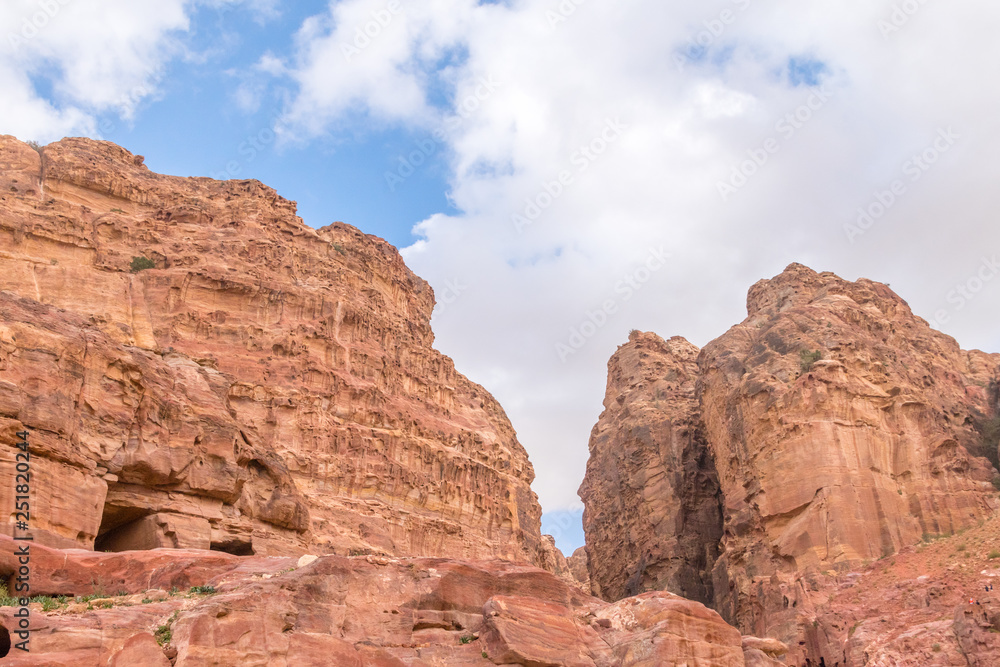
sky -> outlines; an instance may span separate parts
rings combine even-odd
[[[0,9],[0,132],[45,143],[70,135],[109,139],[142,156],[152,170],[175,175],[260,179],[297,203],[304,222],[317,228],[339,219],[398,246],[409,266],[436,289],[435,345],[503,404],[534,464],[544,526],[566,553],[583,544],[577,489],[586,468],[588,436],[602,409],[607,360],[633,329],[683,336],[700,347],[746,317],[745,292],[795,261],[854,280],[862,276],[888,283],[920,315],[967,347],[1000,353],[1000,247],[998,163],[1000,152],[1000,41],[995,37],[1000,5],[982,0],[948,3],[925,0],[816,0],[809,2],[626,0],[363,0],[279,2],[275,0],[5,0]]]

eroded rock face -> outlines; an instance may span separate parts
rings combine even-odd
[[[298,567],[295,559],[170,550],[104,554],[36,548],[42,563],[62,562],[70,572],[114,572],[115,595],[87,603],[70,600],[47,612],[33,604],[30,657],[14,652],[3,664],[68,666],[163,664],[169,655],[177,667],[212,665],[403,667],[522,665],[526,667],[655,667],[686,664],[704,667],[743,667],[745,662],[740,633],[703,605],[660,591],[610,604],[589,596],[544,570],[497,561],[465,562],[443,559],[324,556]],[[0,607],[0,623],[12,628],[14,608]],[[90,593],[90,585],[81,581],[78,590],[64,582],[66,595]],[[0,536],[0,555],[13,551],[12,539]],[[180,583],[185,587],[171,593],[151,587]],[[121,568],[134,555],[137,566],[128,573]],[[195,582],[204,588],[188,591],[187,582]]]
[[[175,178],[152,173],[127,151],[107,142],[68,138],[38,151],[9,137],[1,137],[0,150],[0,445],[9,448],[24,427],[32,434],[36,540],[52,545],[116,549],[166,547],[221,549],[235,554],[374,553],[508,559],[540,564],[540,510],[530,486],[534,472],[504,412],[488,393],[456,372],[451,360],[434,350],[430,324],[434,296],[428,285],[409,271],[393,247],[340,222],[314,231],[295,216],[295,205],[258,182]],[[0,470],[0,502],[10,504],[13,468]]]
[[[695,470],[716,470],[722,506],[721,549],[710,579],[715,608],[745,634],[786,641],[790,665],[840,654],[849,628],[824,625],[815,574],[843,572],[897,552],[925,537],[957,533],[994,515],[998,505],[995,489],[996,434],[1000,355],[963,351],[952,338],[935,331],[886,286],[863,279],[853,283],[794,264],[774,279],[761,281],[749,290],[748,318],[699,352],[681,339],[661,340],[649,334],[634,334],[610,361],[606,409],[591,437],[591,457],[581,494],[587,506],[585,523],[594,591],[611,600],[628,593],[629,576],[648,570],[650,559],[664,572],[698,571],[705,560],[690,563],[692,550],[678,548],[690,534],[677,519],[693,501],[703,502],[706,486],[666,483],[662,471],[685,469],[663,455],[663,445],[691,432],[690,442],[703,442],[707,462]],[[641,586],[678,588],[678,579],[662,575],[636,580]]]
[[[836,569],[887,556],[927,535],[951,534],[993,514],[998,505],[991,481],[998,473],[981,454],[990,452],[975,425],[995,413],[996,385],[1000,356],[961,350],[953,339],[933,330],[885,285],[863,279],[851,284],[830,273],[819,274],[801,265],[793,265],[776,278],[759,282],[748,293],[748,319],[705,347],[699,361],[701,413],[724,495],[725,529],[723,553],[715,567],[716,609],[748,634],[786,638],[796,634],[795,610],[800,595],[784,576],[812,569]]]
[[[680,337],[665,341],[654,334],[635,332],[610,360],[605,409],[591,435],[587,474],[579,492],[585,506],[584,524],[593,592],[611,601],[649,590],[667,590],[708,604],[713,600],[711,571],[717,556],[722,527],[718,480],[705,441],[695,393],[698,349]]]

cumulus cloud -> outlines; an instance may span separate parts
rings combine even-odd
[[[102,130],[97,118],[105,113],[130,122],[141,103],[155,97],[164,67],[171,59],[188,56],[180,37],[189,29],[191,13],[200,5],[217,7],[245,5],[259,17],[274,16],[274,0],[159,0],[153,4],[123,0],[7,0],[0,5],[0,59],[0,80],[4,93],[0,100],[0,129],[26,140],[51,141],[69,135],[99,136]]]
[[[339,0],[300,25],[291,53],[266,52],[236,93],[244,110],[253,111],[272,83],[293,83],[294,93],[277,130],[287,139],[308,142],[346,130],[400,125],[431,136],[448,163],[450,211],[413,221],[418,240],[403,252],[410,266],[432,283],[440,300],[434,323],[439,348],[454,357],[460,370],[486,386],[504,404],[539,473],[535,486],[547,511],[573,507],[585,464],[589,431],[601,409],[607,358],[634,328],[687,337],[700,346],[743,317],[746,287],[795,260],[851,278],[864,276],[889,282],[920,314],[968,346],[1000,351],[994,323],[1000,300],[1000,233],[994,222],[999,89],[987,78],[1000,62],[1000,43],[991,35],[1000,7],[982,0],[949,4],[899,0],[793,3],[723,0],[704,3],[568,0],[425,0]],[[197,7],[245,6],[263,21],[279,10],[274,0],[164,0],[151,4],[118,0],[13,0],[0,4],[0,124],[5,132],[45,142],[70,134],[100,135],[98,119],[108,113],[129,120],[143,101],[153,98],[166,63],[187,55],[182,41]]]
[[[738,0],[693,4],[650,0],[483,3],[467,0],[408,3],[366,41],[353,42],[386,3],[377,0],[344,0],[302,27],[294,75],[300,90],[286,117],[286,130],[303,138],[327,131],[350,115],[440,130],[450,152],[450,197],[460,212],[435,215],[415,225],[419,240],[403,252],[410,266],[433,284],[441,302],[434,321],[439,347],[455,358],[459,368],[488,387],[507,409],[539,473],[535,486],[547,511],[573,507],[585,465],[589,430],[601,409],[607,359],[632,327],[687,337],[700,346],[743,318],[745,291],[754,282],[797,260],[851,279],[864,276],[887,281],[923,315],[967,345],[1000,350],[993,324],[1000,300],[1000,276],[956,294],[1000,248],[1000,233],[995,223],[998,89],[983,76],[1000,63],[1000,45],[990,32],[1000,12],[994,3],[841,2],[779,3]],[[484,95],[482,81],[498,84]]]

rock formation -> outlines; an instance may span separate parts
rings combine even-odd
[[[717,476],[703,436],[695,393],[698,349],[680,337],[664,341],[654,334],[632,332],[628,345],[622,346],[610,360],[605,408],[591,435],[587,473],[579,493],[585,505],[584,522],[593,592],[612,601],[649,590],[668,590],[708,604],[713,600],[711,570],[717,557],[722,524]]]
[[[10,137],[0,137],[0,447],[9,452],[19,430],[30,431],[35,492],[32,527],[39,543],[111,550],[172,547],[220,550],[236,554],[364,553],[492,558],[541,564],[540,509],[530,486],[534,472],[502,409],[485,390],[456,372],[451,360],[432,349],[432,291],[386,242],[338,222],[315,231],[295,216],[295,205],[258,182],[167,177],[150,172],[138,157],[111,143],[70,138],[37,150]],[[0,502],[11,507],[13,467],[8,453],[0,470]]]
[[[666,342],[647,334],[634,335],[611,361],[606,409],[591,438],[591,458],[581,494],[587,507],[586,527],[591,577],[607,600],[632,592],[621,585],[628,573],[700,571],[704,560],[684,562],[684,522],[655,520],[679,515],[703,494],[692,496],[681,483],[664,483],[660,470],[679,480],[688,470],[662,454],[686,431],[700,433],[709,454],[705,467],[716,469],[722,504],[722,539],[711,582],[715,608],[744,633],[790,641],[789,663],[820,660],[812,616],[802,611],[810,599],[808,573],[844,571],[895,553],[925,537],[956,533],[994,515],[998,505],[993,482],[997,477],[996,425],[1000,355],[963,351],[952,338],[935,331],[886,286],[864,279],[853,283],[794,264],[776,278],[759,282],[748,293],[748,319],[702,349],[693,367],[694,348],[677,339]],[[640,590],[662,586],[677,591],[684,584],[675,577],[656,575],[636,582]],[[667,390],[660,408],[654,410],[657,382]],[[620,493],[621,509],[608,513],[608,499]],[[642,409],[625,409],[634,400]]]
[[[961,350],[955,340],[934,330],[885,285],[862,279],[851,284],[830,273],[821,274],[794,264],[776,278],[759,282],[748,292],[748,319],[705,347],[699,358],[701,414],[724,496],[725,531],[722,554],[715,568],[716,609],[748,634],[794,637],[802,632],[796,609],[800,592],[782,577],[806,571],[842,568],[887,556],[927,535],[951,534],[993,514],[998,505],[992,481],[998,472],[982,454],[989,453],[975,424],[994,412],[1000,356]]]
[[[189,667],[219,665],[310,667],[421,667],[513,665],[528,667],[657,667],[665,665],[697,665],[701,667],[745,667],[742,636],[705,606],[661,591],[609,604],[587,595],[541,569],[496,561],[466,562],[444,559],[395,559],[379,556],[302,558],[241,556],[201,551],[167,550],[105,554],[55,550],[37,546],[34,553],[44,572],[58,560],[65,572],[38,579],[39,590],[68,597],[30,606],[34,623],[29,656],[15,651],[3,660],[5,665],[114,666]],[[16,567],[10,538],[0,537],[0,568],[10,571]],[[0,626],[16,627],[13,607],[0,607]],[[106,578],[99,586],[89,579],[100,573]]]

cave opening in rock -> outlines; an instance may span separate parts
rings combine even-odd
[[[252,545],[249,541],[237,540],[231,540],[211,543],[211,550],[223,552],[238,556],[250,556],[254,555],[254,551]]]
[[[148,532],[143,530],[142,521],[152,514],[151,510],[145,508],[121,506],[105,503],[100,527],[94,543],[94,551],[115,552],[133,550],[141,550],[153,548],[160,545],[155,544]]]
[[[10,634],[7,628],[0,623],[0,658],[6,657],[9,653],[11,648],[11,639]]]
[[[249,530],[217,530],[210,519],[191,513],[183,513],[169,509],[148,494],[126,485],[111,485],[104,505],[101,522],[94,544],[94,551],[115,552],[168,548],[213,550],[240,556],[255,555]]]

